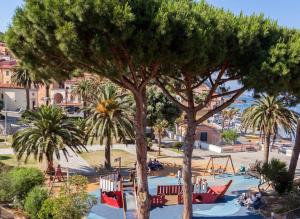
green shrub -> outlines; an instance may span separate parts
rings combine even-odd
[[[183,143],[181,142],[176,142],[175,144],[174,142],[173,148],[180,150],[183,146]]]
[[[91,196],[87,193],[85,189],[87,184],[87,180],[85,177],[76,175],[71,177],[69,187],[63,187],[59,196],[54,198],[48,198],[43,204],[41,209],[38,214],[38,218],[43,219],[80,219],[88,213],[90,209],[95,203],[95,198]]]
[[[9,173],[7,172],[3,172],[1,173],[0,174],[0,202],[4,203],[8,202],[12,202],[14,195],[12,191],[12,184]]]
[[[273,158],[269,163],[265,163],[257,162],[256,166],[257,170],[265,179],[266,180],[271,182],[274,189],[280,194],[281,194],[292,189],[292,181],[287,169],[286,164],[285,162],[281,161],[278,159]]]
[[[38,217],[38,213],[40,210],[44,202],[48,197],[48,194],[46,190],[42,188],[37,186],[38,187],[34,187],[27,195],[25,200],[24,209],[31,219],[37,219]]]
[[[225,143],[228,144],[234,144],[239,136],[237,132],[234,130],[227,130],[223,131],[223,132],[221,136]]]
[[[21,201],[24,200],[27,194],[33,187],[37,186],[42,185],[44,181],[44,177],[42,172],[39,170],[35,168],[16,168],[12,170],[9,173],[11,179],[12,187],[12,191],[17,199],[17,200]]]

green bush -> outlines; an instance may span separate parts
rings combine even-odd
[[[239,136],[237,132],[234,130],[227,130],[223,131],[223,132],[221,136],[225,143],[228,144],[234,144]]]
[[[34,187],[27,195],[25,200],[24,209],[31,219],[37,219],[38,217],[38,213],[40,210],[44,202],[48,197],[48,194],[46,190],[38,186],[36,187]]]
[[[292,185],[293,185],[292,181],[286,166],[286,163],[277,159],[273,158],[269,163],[257,163],[257,171],[266,179],[264,180],[270,181],[274,189],[280,194],[281,194],[292,189]]]
[[[176,142],[175,144],[174,142],[173,148],[180,150],[183,146],[183,143],[181,142]]]
[[[27,194],[32,188],[36,186],[43,185],[44,179],[43,173],[39,170],[35,168],[15,168],[9,172],[10,179],[12,184],[12,191],[18,201],[23,201],[25,198]]]
[[[54,198],[48,198],[43,204],[41,209],[38,214],[38,219],[80,219],[88,213],[90,209],[95,203],[95,198],[89,195],[86,191],[87,179],[82,176],[75,176],[77,175],[71,177],[70,181],[70,185],[68,187],[62,188],[61,192],[59,196]]]
[[[12,191],[12,184],[11,179],[8,172],[3,172],[1,173],[0,174],[0,202],[4,203],[8,202],[12,202],[14,195]]]

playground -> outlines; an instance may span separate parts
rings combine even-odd
[[[212,188],[223,188],[229,182],[233,181],[226,189],[224,196],[212,201],[214,203],[209,203],[193,204],[193,212],[194,218],[215,218],[224,217],[229,218],[233,217],[256,218],[263,218],[253,211],[251,211],[244,207],[240,206],[237,202],[238,197],[243,193],[247,191],[251,188],[256,187],[258,183],[258,179],[247,176],[237,176],[229,174],[223,174],[221,175],[204,177],[208,180],[208,186]],[[105,203],[100,203],[100,190],[98,189],[92,192],[98,199],[98,203],[91,210],[88,216],[89,219],[105,219],[124,218],[124,213],[127,219],[131,218],[135,218],[135,199],[133,191],[124,189],[124,202],[126,206],[126,212],[121,208],[115,206],[111,206]],[[177,192],[175,188],[178,186],[178,180],[174,177],[148,176],[150,194],[155,197],[159,192],[163,191],[167,194],[165,198],[169,200],[169,196],[171,191]],[[175,201],[167,202],[163,205],[152,205],[151,214],[151,218],[163,219],[164,218],[181,218],[183,207],[183,205]],[[162,185],[166,185],[170,186],[174,185],[173,188],[167,191],[157,187]],[[116,186],[112,184],[112,189],[116,189]],[[102,202],[103,202],[103,194],[102,196]]]

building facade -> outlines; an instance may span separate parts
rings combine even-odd
[[[27,102],[26,99],[26,92],[25,88],[13,84],[11,78],[14,70],[17,66],[17,62],[11,54],[3,42],[0,42],[0,100],[6,103],[6,107],[8,111],[13,111],[21,109],[26,109]],[[46,104],[47,100],[49,100],[49,103],[61,106],[76,106],[81,107],[81,98],[74,94],[73,90],[75,87],[77,82],[84,78],[76,78],[74,79],[68,80],[61,82],[57,82],[53,80],[49,87],[48,92],[46,86],[40,86],[37,88],[32,87],[29,92],[29,97],[30,109]],[[47,93],[49,93],[49,97],[47,97]]]

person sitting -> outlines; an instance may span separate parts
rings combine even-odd
[[[257,210],[261,207],[262,203],[261,198],[262,197],[261,193],[257,193],[256,195],[256,199],[252,204],[253,208],[256,210]]]
[[[217,173],[220,175],[224,174],[225,171],[224,170],[220,165],[218,169],[217,168]]]
[[[150,157],[147,167],[148,165],[148,171],[150,172],[156,170],[155,166],[152,160],[151,159]]]
[[[153,163],[156,169],[162,169],[163,167],[163,166],[158,160],[154,159]]]
[[[246,167],[245,166],[241,166],[237,174],[238,175],[245,175],[246,173]]]
[[[239,205],[240,204],[242,206],[244,206],[245,201],[246,203],[247,198],[248,198],[246,193],[242,193],[242,194],[238,199],[237,201]]]

